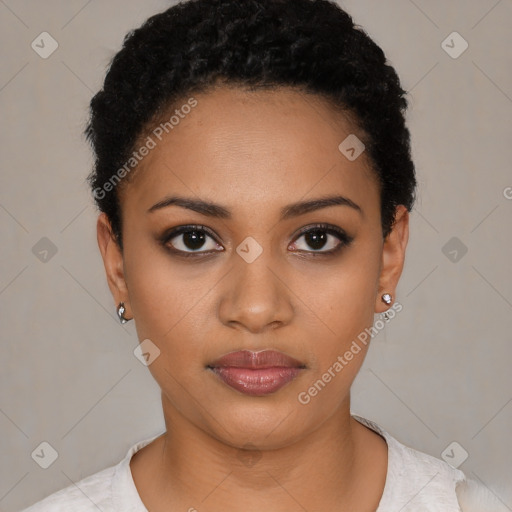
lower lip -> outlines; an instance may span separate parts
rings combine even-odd
[[[240,392],[248,395],[259,396],[274,393],[283,387],[297,376],[300,372],[302,368],[290,367],[276,367],[256,369],[233,367],[216,367],[212,369],[220,378],[227,385]]]

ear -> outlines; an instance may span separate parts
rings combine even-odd
[[[131,317],[128,292],[125,279],[123,255],[111,227],[110,221],[105,213],[101,213],[97,221],[97,239],[106,272],[107,282],[117,307],[120,302],[124,302],[126,311],[125,317]]]
[[[383,302],[381,298],[384,293],[390,293],[393,303],[396,296],[396,288],[404,265],[405,255],[409,234],[409,212],[403,204],[396,207],[395,216],[395,220],[390,232],[384,241],[382,250],[381,263],[381,267],[378,284],[378,291],[375,306],[375,312],[380,313],[389,309],[389,306]]]

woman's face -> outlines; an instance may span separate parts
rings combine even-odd
[[[373,314],[387,309],[380,295],[394,292],[402,268],[408,230],[408,213],[400,206],[394,230],[384,242],[381,230],[379,188],[364,152],[354,161],[350,152],[343,154],[338,145],[357,130],[320,98],[284,88],[276,91],[245,92],[234,87],[194,96],[198,103],[161,141],[153,135],[156,145],[142,161],[121,195],[124,251],[122,255],[109,236],[106,216],[99,216],[98,238],[115,302],[125,301],[127,318],[134,318],[139,340],[150,340],[161,352],[148,367],[161,388],[165,419],[178,417],[227,444],[238,446],[250,443],[264,449],[286,445],[312,432],[335,413],[348,412],[350,387],[366,355],[366,345],[337,371],[333,369],[361,333],[373,324]],[[217,362],[223,355],[244,350],[256,352],[273,349],[294,359],[293,368],[263,370],[220,367]],[[197,208],[162,203],[172,196],[195,202]],[[299,204],[335,197],[330,206],[318,208]],[[320,378],[326,384],[316,393],[307,392]],[[188,233],[171,233],[182,226],[189,226]]]

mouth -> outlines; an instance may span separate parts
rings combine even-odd
[[[306,366],[295,359],[281,352],[270,350],[255,352],[247,350],[228,353],[206,367],[215,373],[226,385],[244,394],[255,396],[262,396],[276,392],[298,376]]]

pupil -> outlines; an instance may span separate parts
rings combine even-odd
[[[201,232],[197,231],[190,231],[183,234],[184,244],[190,249],[195,250],[200,248],[204,244],[205,234]]]
[[[322,249],[326,242],[327,236],[323,231],[318,230],[316,231],[312,231],[306,234],[305,239],[306,237],[306,243],[315,249]]]

